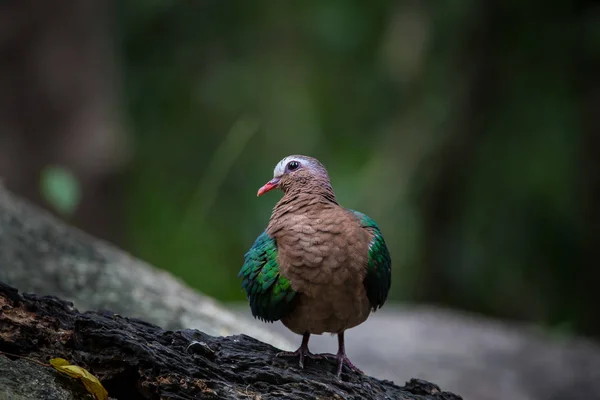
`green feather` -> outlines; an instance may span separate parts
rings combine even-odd
[[[263,232],[256,240],[250,250],[245,254],[244,263],[238,275],[242,280],[242,287],[246,292],[253,316],[267,322],[277,321],[293,310],[296,292],[292,289],[290,281],[281,275],[277,261],[277,250],[276,241]]]
[[[367,266],[367,273],[364,280],[364,284],[367,292],[367,296],[370,302],[373,311],[375,311],[383,305],[387,298],[391,284],[391,258],[381,231],[376,223],[368,216],[358,211],[350,210],[359,218],[361,225],[371,233],[373,237],[369,245],[369,256]]]

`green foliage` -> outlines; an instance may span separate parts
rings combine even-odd
[[[66,215],[71,215],[76,209],[81,199],[81,195],[79,183],[76,177],[66,168],[58,166],[48,166],[42,172],[40,179],[40,190],[43,197],[54,208],[60,213]]]
[[[281,275],[277,261],[277,248],[275,240],[263,232],[257,239],[245,256],[244,263],[238,275],[242,280],[242,287],[246,291],[253,316],[267,322],[277,321],[291,311],[296,293],[291,287],[290,281]]]

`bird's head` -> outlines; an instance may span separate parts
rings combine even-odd
[[[291,191],[308,191],[306,192],[323,190],[333,192],[331,188],[330,179],[324,166],[316,159],[311,157],[300,155],[292,155],[284,158],[276,164],[274,171],[273,178],[258,190],[257,196],[260,196],[278,187],[285,194]]]

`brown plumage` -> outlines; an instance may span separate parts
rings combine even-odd
[[[324,187],[315,183],[306,183],[303,191],[292,194],[286,193],[275,207],[266,233],[277,241],[278,249],[278,261],[282,275],[290,280],[292,288],[298,293],[296,308],[292,313],[282,319],[283,324],[295,333],[302,334],[338,333],[364,322],[368,316],[370,307],[363,283],[366,272],[369,242],[371,238],[368,232],[359,225],[358,218],[338,205],[332,191],[327,199],[320,195]]]
[[[344,331],[362,323],[368,318],[370,312],[383,304],[389,288],[389,263],[383,266],[387,269],[387,281],[383,286],[383,300],[376,306],[370,298],[365,280],[370,260],[374,234],[380,234],[378,228],[367,227],[355,212],[342,207],[338,204],[326,170],[317,159],[301,155],[287,156],[276,165],[274,178],[258,191],[259,196],[275,188],[281,189],[284,194],[274,208],[265,233],[276,243],[277,254],[276,259],[280,276],[287,279],[296,293],[289,311],[280,317],[283,324],[292,331],[303,336],[302,346],[295,352],[278,354],[299,356],[302,367],[304,357],[319,358],[327,355],[313,355],[308,350],[308,341],[310,334],[337,333],[339,340],[338,363],[338,377],[341,373],[344,362],[353,369],[360,371],[346,358],[344,344]],[[386,258],[389,262],[389,255],[381,236]]]

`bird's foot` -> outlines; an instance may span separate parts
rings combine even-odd
[[[341,379],[341,375],[344,363],[353,371],[360,374],[364,374],[360,369],[353,364],[345,354],[346,353],[337,353],[336,357],[338,361],[337,375],[338,379]]]
[[[310,352],[307,348],[300,347],[296,351],[290,352],[280,352],[275,355],[275,357],[299,357],[299,364],[300,368],[304,369],[304,362],[305,358],[313,359],[316,360],[324,358],[319,354],[314,354]]]

